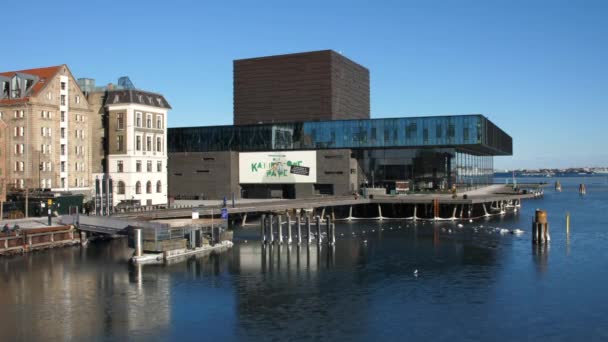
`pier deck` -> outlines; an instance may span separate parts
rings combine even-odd
[[[303,209],[327,207],[353,206],[371,204],[431,204],[437,199],[441,204],[456,205],[471,205],[485,203],[526,199],[535,197],[534,193],[516,193],[510,188],[503,185],[493,185],[461,193],[454,199],[451,194],[442,194],[434,193],[401,195],[391,196],[387,195],[370,198],[364,198],[360,197],[356,199],[352,196],[332,197],[324,197],[301,199],[252,202],[238,203],[233,207],[228,204],[228,214],[248,214]],[[208,216],[220,216],[220,206],[199,206],[186,208],[170,209],[162,209],[146,212],[135,212],[114,214],[114,218],[136,218],[149,220],[186,217],[191,217],[193,211],[197,211],[201,217]],[[467,198],[462,198],[465,193]]]

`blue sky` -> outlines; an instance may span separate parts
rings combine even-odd
[[[5,71],[67,63],[77,77],[94,77],[99,85],[115,81],[119,76],[129,75],[137,87],[163,93],[173,106],[169,126],[232,124],[232,59],[333,48],[371,70],[371,117],[383,117],[483,113],[514,138],[514,156],[495,158],[496,168],[592,166],[608,166],[608,1],[280,1],[268,0],[246,1],[63,1],[5,1],[0,7],[5,29],[0,60],[0,70]]]

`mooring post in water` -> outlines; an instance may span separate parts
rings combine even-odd
[[[457,205],[454,205],[453,212],[451,219],[454,220],[456,219]]]
[[[266,219],[266,215],[264,214],[262,215],[261,216],[260,222],[260,226],[261,242],[266,245],[265,223]]]
[[[566,214],[566,232],[568,236],[570,232],[570,214],[568,211]]]
[[[335,245],[336,238],[336,234],[335,223],[332,222],[331,225],[331,230],[332,234],[331,245]]]
[[[139,228],[138,228],[134,230],[135,234],[135,254],[137,257],[141,257],[142,255],[142,230]]]
[[[349,215],[348,219],[349,221],[352,220],[352,204],[349,208]]]
[[[273,244],[274,242],[273,223],[274,225],[274,215],[269,215],[268,220],[269,234],[269,238],[270,244]]]
[[[382,205],[378,204],[378,217],[381,221],[383,218],[382,213],[381,206]]]
[[[311,220],[310,215],[306,215],[306,219],[307,235],[307,244],[310,245],[312,240],[311,231]]]
[[[298,245],[300,245],[302,241],[301,236],[301,217],[299,214],[296,218],[297,231],[298,239]]]
[[[440,199],[437,198],[433,199],[433,216],[434,220],[435,220],[439,219],[439,200]]]
[[[417,220],[417,204],[414,204],[413,220]]]
[[[544,244],[550,241],[549,229],[547,219],[547,213],[543,210],[537,209],[535,212],[535,218],[533,224],[532,230],[533,234],[533,244]]]
[[[80,234],[80,239],[81,245],[86,245],[88,241],[87,240],[87,233],[85,231],[81,231]]]
[[[291,219],[289,213],[286,213],[287,226],[288,234],[288,239],[287,243],[290,244],[292,243],[292,234],[291,223]]]
[[[326,217],[326,231],[327,241],[328,245],[331,244],[331,217],[332,216],[328,215]]]
[[[317,244],[320,244],[322,240],[321,235],[321,218],[320,216],[316,216],[316,222],[317,240]]]
[[[281,244],[282,244],[283,240],[283,236],[282,234],[283,230],[282,223],[282,216],[277,214],[278,235],[279,233],[278,239],[278,243]]]

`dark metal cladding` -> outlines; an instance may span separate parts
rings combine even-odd
[[[234,60],[234,125],[287,122],[356,119],[368,119],[370,115],[370,101],[369,70],[336,52],[331,50],[318,51]]]

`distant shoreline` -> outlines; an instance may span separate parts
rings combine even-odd
[[[604,176],[608,177],[608,174],[600,173],[569,173],[565,172],[563,173],[521,173],[515,172],[514,176],[519,178],[528,177],[544,178],[563,177],[600,177]],[[509,178],[513,177],[513,173],[509,172],[495,172],[493,177],[500,177]]]

